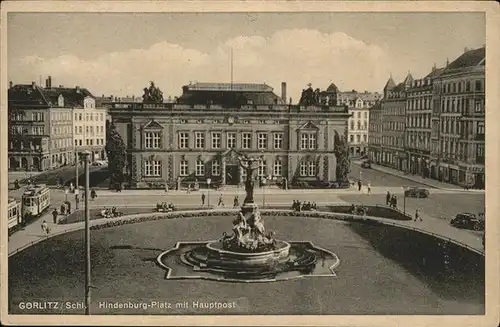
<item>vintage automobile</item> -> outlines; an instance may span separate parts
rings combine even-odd
[[[411,187],[407,189],[404,191],[405,197],[423,198],[427,198],[429,196],[429,192],[427,189],[418,187]]]
[[[478,219],[478,218],[475,214],[471,213],[459,213],[461,214],[457,214],[455,218],[450,221],[450,224],[455,227],[460,228],[478,230],[476,231],[484,230],[484,219]]]
[[[371,168],[371,161],[369,160],[365,160],[361,163],[361,167],[364,168]]]

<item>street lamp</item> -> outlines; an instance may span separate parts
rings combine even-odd
[[[90,223],[89,200],[89,161],[88,157],[91,153],[89,151],[85,151],[80,154],[84,158],[85,176],[85,251],[86,255],[85,276],[85,299],[86,305],[85,310],[85,314],[88,315],[90,314],[90,285],[91,281],[90,279],[91,275],[90,252]]]
[[[403,187],[403,212],[405,216],[406,214],[406,191],[405,193],[406,189],[404,185]]]
[[[68,202],[68,198],[69,188],[67,187],[66,186],[64,190],[65,194],[65,202]]]
[[[207,178],[206,181],[208,186],[207,197],[207,205],[209,209],[210,207],[210,190],[211,178]]]
[[[266,177],[262,177],[261,183],[262,185],[263,202],[263,207],[265,207],[265,189],[266,181]]]

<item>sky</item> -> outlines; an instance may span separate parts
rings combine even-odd
[[[300,97],[300,93],[310,82],[314,88],[326,89],[333,81],[341,91],[381,91],[391,74],[396,82],[402,81],[409,71],[414,78],[421,78],[430,72],[434,63],[438,68],[462,55],[464,48],[478,48],[485,44],[485,18],[484,13],[298,13],[8,13],[8,78],[15,84],[31,84],[52,75],[52,85],[76,86],[87,87],[94,95],[141,96],[143,88],[153,81],[160,87],[165,96],[179,96],[182,92],[181,87],[191,82],[231,82],[231,49],[233,49],[233,79],[235,83],[265,83],[273,87],[276,93],[280,94],[281,82],[287,82],[288,95],[295,103]]]

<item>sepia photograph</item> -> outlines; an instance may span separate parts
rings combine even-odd
[[[120,2],[91,8],[82,2],[58,10],[50,0],[32,7],[2,6],[2,215],[2,324],[15,316],[32,320],[67,318],[82,322],[88,317],[190,317],[204,319],[246,316],[247,325],[253,324],[251,316],[279,317],[274,323],[311,323],[305,316],[331,316],[328,323],[335,324],[335,316],[366,316],[363,325],[373,325],[382,316],[457,316],[479,319],[492,314],[498,323],[498,304],[486,299],[498,292],[498,234],[496,204],[498,185],[495,168],[499,140],[495,125],[486,126],[486,115],[493,123],[497,103],[488,100],[491,77],[498,95],[498,68],[491,70],[490,51],[499,51],[488,28],[488,5],[467,10],[369,10],[342,10],[301,10],[291,4],[287,10],[238,6],[235,10],[185,7],[120,6]],[[492,266],[486,259],[486,243],[491,244]]]

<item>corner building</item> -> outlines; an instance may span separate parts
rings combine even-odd
[[[245,172],[238,164],[237,155],[259,156],[264,160],[257,170],[257,177],[264,177],[272,181],[286,179],[289,183],[294,181],[335,180],[336,158],[334,154],[334,138],[335,132],[342,136],[346,136],[348,113],[347,106],[303,106],[286,104],[286,84],[282,84],[281,98],[274,94],[272,88],[264,84],[227,84],[197,83],[183,87],[183,95],[174,103],[151,104],[145,103],[112,103],[109,112],[116,128],[127,146],[128,182],[131,188],[146,188],[169,183],[198,181],[201,185],[210,177],[214,183],[225,185],[238,185],[245,180]]]

